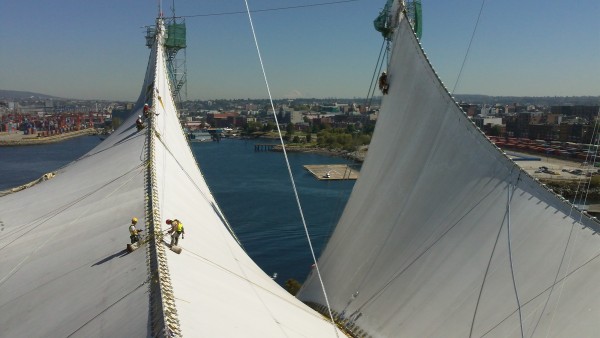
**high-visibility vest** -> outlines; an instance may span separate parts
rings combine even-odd
[[[132,224],[131,226],[130,224],[129,230],[131,235],[134,236],[138,234],[138,230],[134,227],[136,226]]]
[[[177,232],[181,233],[183,230],[183,224],[180,222],[178,222],[177,227]]]

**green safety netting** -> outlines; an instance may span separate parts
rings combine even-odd
[[[383,37],[390,40],[394,27],[392,18],[390,14],[394,0],[388,0],[380,13],[374,21],[374,25],[376,30],[382,33]],[[409,1],[405,3],[405,11],[418,38],[420,39],[422,35],[422,14],[421,1],[417,0],[415,1]]]
[[[167,49],[179,49],[186,48],[186,28],[185,23],[174,23],[166,25],[167,32],[167,36],[165,41],[165,45]],[[154,39],[156,35],[156,31],[155,27],[148,27],[146,35],[146,46],[151,47],[153,43]]]
[[[168,48],[176,48],[178,49],[182,48],[186,48],[186,27],[184,23],[177,24],[177,23],[167,24],[167,37],[164,45]]]
[[[421,1],[417,0],[417,1],[408,2],[406,8],[409,19],[418,38],[421,39],[422,33],[422,14]]]
[[[392,4],[394,0],[388,0],[382,10],[374,21],[374,26],[377,31],[381,32],[384,38],[388,39],[392,32],[392,27],[390,27],[389,18],[389,12]]]

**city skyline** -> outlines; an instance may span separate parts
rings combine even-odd
[[[105,4],[61,0],[50,3],[36,0],[0,4],[0,36],[3,46],[0,51],[0,89],[30,91],[60,97],[134,101],[140,92],[149,52],[144,45],[144,26],[152,25],[158,9],[158,2],[136,0],[106,8]],[[600,14],[600,4],[593,0],[582,0],[564,7],[564,2],[533,1],[528,3],[509,0],[500,3],[486,2],[455,93],[503,96],[594,96],[600,95],[600,25],[595,18]],[[281,1],[257,0],[249,3],[251,10],[297,7],[292,9],[252,13],[252,17],[272,94],[275,99],[303,97],[366,97],[383,38],[374,30],[372,22],[384,5],[386,0],[326,1],[289,0]],[[268,98],[247,15],[226,13],[246,11],[244,2],[176,1],[175,6],[177,16],[187,16],[187,99]],[[431,1],[423,0],[423,47],[438,74],[450,91],[454,88],[482,3]],[[163,11],[169,17],[172,3],[162,3]]]

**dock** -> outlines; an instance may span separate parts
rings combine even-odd
[[[270,151],[274,148],[273,147],[277,145],[278,144],[255,144],[254,147],[254,151]]]
[[[345,164],[332,164],[328,165],[304,165],[305,170],[306,169],[318,179],[321,180],[354,180],[358,179],[359,173],[357,170],[351,168]]]

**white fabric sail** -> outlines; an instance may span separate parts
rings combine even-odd
[[[331,305],[341,323],[350,329],[361,330],[374,337],[525,337],[541,336],[564,337],[593,337],[600,333],[600,240],[598,223],[546,188],[522,170],[487,139],[458,107],[431,67],[407,20],[402,18],[394,34],[392,50],[388,68],[389,94],[383,97],[379,118],[365,162],[342,217],[318,262]],[[318,307],[325,303],[317,276],[313,270],[297,297]]]
[[[0,197],[0,337],[142,337],[146,336],[231,337],[332,337],[337,331],[330,322],[282,289],[247,256],[228,227],[198,167],[180,126],[170,88],[163,44],[164,28],[160,18],[157,22],[156,42],[151,51],[146,77],[132,115],[119,129],[92,151],[59,171],[56,177],[19,192]],[[177,218],[184,223],[185,239],[180,239],[181,255],[169,250],[165,224],[167,218]],[[128,227],[133,216],[139,219],[138,228],[144,228],[149,241],[131,254],[124,250],[129,240]],[[145,129],[137,132],[134,122],[147,101],[153,107]]]

